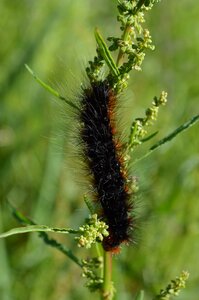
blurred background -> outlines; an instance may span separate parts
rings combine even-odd
[[[78,161],[75,141],[77,133],[76,128],[77,121],[69,108],[50,95],[37,84],[24,67],[25,62],[45,81],[51,84],[64,95],[75,99],[85,78],[84,70],[88,60],[95,56],[95,44],[93,29],[98,26],[104,37],[118,34],[118,24],[116,20],[116,1],[98,0],[78,0],[42,1],[18,0],[12,1],[0,0],[0,62],[1,66],[0,81],[0,233],[20,225],[14,219],[6,203],[7,199],[21,211],[38,223],[53,226],[70,226],[75,228],[81,224],[88,213],[83,200],[83,193],[91,188],[81,173],[81,165]],[[132,167],[132,174],[138,176],[140,187],[137,202],[137,213],[142,219],[137,245],[123,248],[119,256],[114,257],[114,279],[117,292],[116,299],[133,299],[137,291],[144,289],[148,300],[183,270],[189,270],[190,276],[187,287],[178,298],[182,300],[198,300],[199,288],[199,142],[198,136],[199,124],[195,126]],[[155,142],[199,112],[199,23],[198,19],[199,5],[195,0],[164,0],[155,6],[147,16],[146,26],[150,29],[156,49],[154,52],[147,51],[142,72],[133,71],[128,89],[122,97],[119,117],[124,134],[128,135],[129,128],[132,120],[136,117],[142,116],[154,97],[164,90],[168,92],[168,104],[160,110],[158,121],[151,131],[159,130],[158,135],[149,143],[137,149],[133,158],[139,158]],[[0,300],[67,300],[92,299],[95,295],[91,295],[84,287],[85,281],[81,276],[81,270],[62,254],[47,246],[34,234],[23,234],[0,241]],[[77,254],[84,258],[89,254],[78,249],[72,237],[54,236],[73,250]]]

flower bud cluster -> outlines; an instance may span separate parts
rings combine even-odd
[[[152,106],[146,109],[144,118],[139,118],[135,119],[132,124],[130,133],[129,140],[128,148],[130,148],[130,150],[133,150],[135,146],[140,144],[142,143],[142,139],[146,136],[147,132],[146,128],[145,127],[150,125],[155,121],[157,120],[158,112],[159,112],[159,108],[161,105],[165,105],[167,101],[167,92],[163,91],[162,92],[159,98],[155,97],[152,103]]]
[[[121,75],[128,73],[133,69],[137,70],[141,70],[141,65],[144,59],[145,55],[145,50],[149,49],[153,50],[154,48],[149,30],[142,27],[142,23],[145,23],[144,12],[147,10],[151,9],[155,1],[148,0],[148,1],[140,0],[142,1],[134,0],[125,0],[119,1],[118,8],[119,14],[117,18],[121,25],[120,29],[121,29],[123,33],[121,38],[109,37],[108,40],[112,42],[111,46],[109,48],[110,51],[114,51],[119,48],[120,56],[127,56],[127,61],[121,64],[119,68]]]
[[[153,50],[155,48],[152,42],[151,36],[149,30],[142,27],[142,25],[145,21],[145,12],[151,9],[155,2],[158,2],[158,0],[118,0],[118,13],[117,20],[121,23],[120,28],[122,32],[121,37],[114,37],[112,36],[107,39],[112,44],[105,51],[118,51],[118,56],[116,66],[118,69],[116,75],[110,68],[110,72],[107,76],[109,82],[116,92],[116,93],[120,93],[123,89],[127,87],[127,84],[129,77],[128,73],[133,69],[137,70],[141,70],[141,66],[145,56],[145,50],[149,49]],[[89,65],[86,69],[87,74],[91,82],[102,80],[103,74],[102,70],[104,66],[105,59],[97,47],[97,54],[94,58],[94,61],[89,61]]]
[[[160,293],[156,298],[157,299],[164,300],[168,300],[172,297],[170,296],[178,296],[182,288],[185,288],[185,285],[187,280],[189,276],[189,273],[185,271],[184,270],[178,278],[177,276],[175,280],[171,280],[171,281],[170,285],[169,283],[165,290],[161,290]]]
[[[108,236],[108,227],[105,222],[101,221],[97,218],[97,214],[93,214],[86,219],[86,224],[80,227],[79,226],[79,231],[83,234],[78,237],[75,237],[76,240],[78,240],[78,246],[81,247],[90,248],[93,243],[102,241],[104,237]]]
[[[91,292],[93,292],[101,288],[103,281],[103,279],[99,276],[96,274],[96,270],[100,268],[102,268],[103,262],[103,258],[101,257],[95,257],[91,259],[82,260],[82,268],[83,270],[82,277],[87,278],[86,287],[88,287],[89,288]]]

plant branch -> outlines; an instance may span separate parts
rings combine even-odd
[[[101,299],[104,300],[112,300],[113,298],[113,292],[112,275],[112,253],[110,252],[104,251],[104,262],[103,277],[103,281],[102,292]]]

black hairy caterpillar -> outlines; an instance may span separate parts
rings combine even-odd
[[[82,124],[81,131],[81,139],[82,141],[84,154],[87,159],[87,164],[92,175],[93,179],[93,185],[96,191],[96,200],[100,202],[102,210],[100,213],[102,217],[109,227],[109,236],[103,240],[103,248],[107,251],[117,252],[121,243],[129,241],[130,235],[130,230],[132,226],[132,219],[129,215],[129,211],[132,207],[132,203],[129,201],[131,196],[127,182],[126,175],[127,172],[124,170],[121,151],[121,146],[115,137],[116,130],[114,124],[114,110],[116,103],[116,95],[106,80],[100,82],[92,83],[90,88],[84,89],[82,94],[81,105],[80,120]]]

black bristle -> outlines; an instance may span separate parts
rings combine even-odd
[[[80,115],[80,120],[82,124],[81,133],[81,137],[83,144],[84,155],[86,156],[89,169],[93,177],[93,184],[96,191],[96,199],[100,202],[102,209],[102,217],[109,227],[109,236],[103,240],[103,245],[105,250],[110,251],[118,247],[123,242],[127,241],[129,238],[129,229],[131,225],[131,221],[128,211],[130,207],[129,202],[130,195],[127,191],[127,186],[126,179],[123,172],[119,154],[117,152],[115,139],[113,133],[112,123],[110,109],[111,102],[113,97],[116,97],[106,81],[93,84],[90,88],[84,89],[81,102],[82,107]]]

